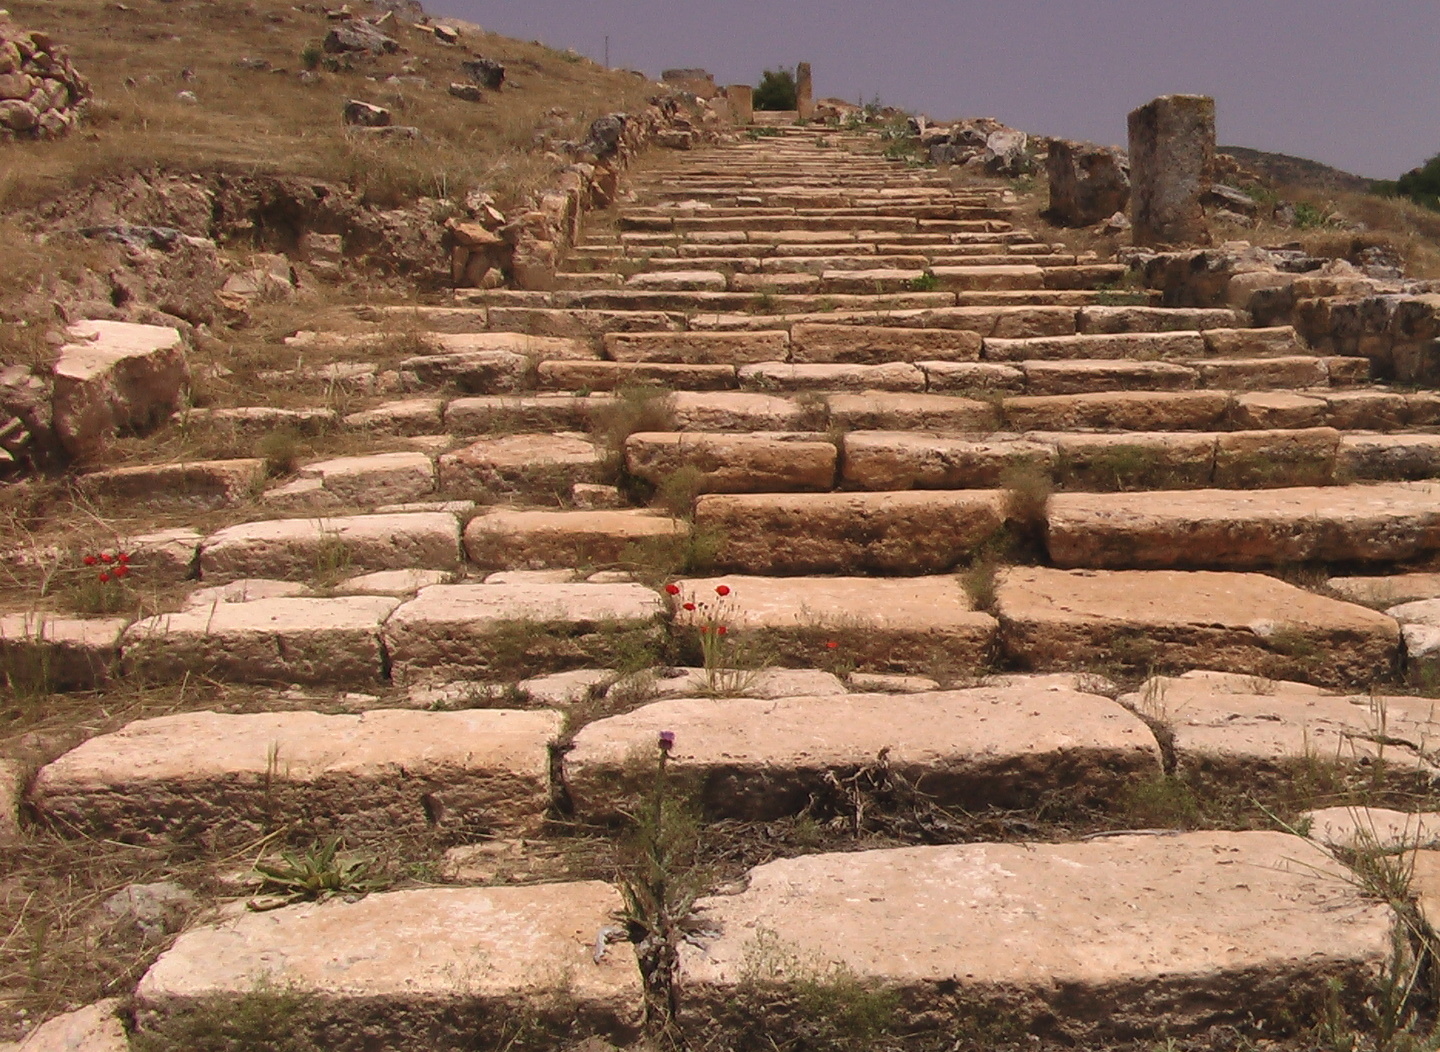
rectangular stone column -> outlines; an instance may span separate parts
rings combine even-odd
[[[729,101],[731,118],[736,125],[747,125],[753,123],[753,90],[750,85],[728,85],[724,91]]]
[[[797,115],[799,120],[810,120],[814,114],[813,92],[811,68],[809,62],[801,62],[797,65],[796,74]]]
[[[1146,246],[1174,246],[1210,244],[1201,200],[1213,173],[1215,152],[1215,103],[1209,96],[1166,95],[1132,111],[1128,117],[1131,182],[1130,204],[1134,244]]]

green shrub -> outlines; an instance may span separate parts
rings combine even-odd
[[[798,93],[794,70],[782,67],[775,70],[766,70],[753,94],[752,100],[754,109],[770,111],[785,111],[796,110],[798,103]]]

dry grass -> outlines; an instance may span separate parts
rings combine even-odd
[[[94,84],[97,100],[89,127],[60,143],[23,143],[0,148],[0,202],[12,206],[37,203],[71,188],[114,174],[155,167],[292,174],[347,183],[380,204],[415,196],[456,197],[475,187],[491,190],[505,207],[547,175],[553,163],[528,152],[537,127],[545,124],[569,138],[597,115],[641,106],[651,87],[636,77],[538,45],[477,31],[466,32],[459,47],[443,46],[429,33],[401,21],[395,32],[401,54],[355,61],[354,72],[323,72],[313,85],[300,82],[303,49],[320,43],[329,26],[319,5],[292,5],[286,0],[251,0],[244,4],[215,0],[132,0],[122,11],[109,4],[100,17],[96,0],[16,0],[8,6],[18,25],[45,29],[70,49],[79,68]],[[340,115],[347,98],[359,98],[392,108],[398,123],[420,127],[425,139],[393,147],[348,139]],[[479,104],[450,97],[448,84],[464,80],[458,64],[474,53],[506,64],[506,86]],[[267,61],[276,72],[238,68],[239,58]],[[424,77],[426,84],[385,83],[391,75]],[[181,90],[194,91],[198,105],[177,100]]]

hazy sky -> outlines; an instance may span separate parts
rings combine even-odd
[[[657,75],[662,68],[699,65],[725,83],[755,83],[764,68],[811,61],[817,97],[874,98],[941,119],[989,115],[1034,134],[1063,136],[1124,145],[1126,112],[1160,93],[1202,93],[1216,96],[1220,142],[1306,156],[1366,176],[1391,179],[1440,151],[1440,0],[892,0],[885,4],[852,0],[425,0],[430,13],[466,18],[498,32],[575,50],[602,61],[608,33],[611,64]]]

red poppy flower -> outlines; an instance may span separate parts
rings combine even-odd
[[[703,625],[699,627],[700,634],[708,634],[710,630],[709,626]]]
[[[687,602],[683,604],[683,609],[687,611],[693,611],[696,609],[696,605],[692,602]]]
[[[113,575],[117,578],[125,577],[129,572],[129,568],[127,565],[121,564],[113,571]]]
[[[724,636],[727,632],[727,627],[722,625],[716,628],[717,634]]]
[[[839,645],[837,641],[827,641],[826,645],[827,649],[836,649]]]
[[[86,555],[83,559],[84,566],[94,566],[97,561],[96,557],[92,555]]]
[[[101,572],[98,576],[98,580],[102,583],[108,583],[111,578],[110,574],[107,572]]]
[[[724,584],[717,586],[715,590],[717,594],[722,597],[730,595],[731,590],[728,586]]]
[[[99,557],[102,563],[108,564],[114,561],[113,556],[107,553],[101,553]]]
[[[665,586],[665,590],[669,595],[674,596],[679,594],[680,590],[679,586],[672,583]]]
[[[118,561],[122,564],[128,564],[130,560],[130,554],[122,552],[117,555]]]

